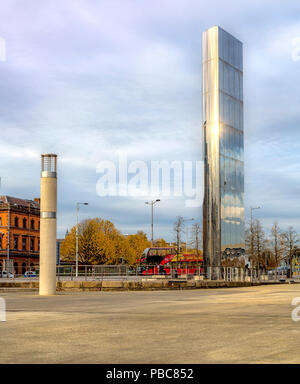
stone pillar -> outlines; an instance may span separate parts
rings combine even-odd
[[[42,154],[41,188],[40,217],[40,266],[39,289],[39,295],[54,295],[56,292],[56,222],[57,200],[57,155],[53,154]]]

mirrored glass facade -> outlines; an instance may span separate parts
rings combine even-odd
[[[210,265],[219,265],[225,250],[243,250],[245,246],[244,223],[244,164],[243,155],[244,147],[243,124],[243,66],[242,43],[231,35],[219,27],[213,27],[203,33],[202,58],[203,92],[203,145],[205,177],[205,195],[203,209],[203,241],[205,258]]]

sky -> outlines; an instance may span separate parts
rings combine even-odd
[[[58,182],[58,237],[62,237],[76,221],[75,207],[77,202],[87,201],[89,205],[80,208],[80,219],[99,216],[110,220],[126,235],[142,229],[150,235],[150,208],[143,203],[154,196],[132,197],[127,196],[103,197],[97,195],[96,186],[100,176],[95,172],[100,161],[117,161],[120,153],[126,154],[128,161],[174,160],[181,161],[201,161],[202,145],[201,45],[203,31],[215,25],[219,25],[244,43],[244,119],[245,141],[245,214],[248,221],[250,207],[262,206],[254,212],[268,232],[276,219],[283,230],[292,225],[300,232],[300,107],[300,0],[243,0],[210,1],[192,0],[82,0],[63,1],[11,0],[0,4],[0,43],[5,41],[5,60],[0,61],[0,159],[1,193],[30,199],[40,195],[40,153],[57,153],[59,157]],[[184,197],[164,197],[154,206],[155,236],[173,240],[173,223],[178,215],[201,222],[201,207],[186,207]]]

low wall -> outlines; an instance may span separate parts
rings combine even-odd
[[[224,281],[192,280],[185,281],[176,280],[152,279],[146,280],[147,279],[139,281],[57,281],[57,291],[126,291],[131,290],[135,291],[144,290],[161,290],[184,289],[197,289],[220,288],[248,287],[266,284],[278,284],[278,282],[239,282],[235,281],[231,282]],[[10,281],[4,282],[0,281],[0,292],[28,290],[33,291],[37,291],[39,287],[39,281],[29,282],[18,282]]]

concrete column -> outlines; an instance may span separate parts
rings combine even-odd
[[[57,155],[51,154],[43,154],[42,159],[41,188],[40,219],[40,269],[39,292],[40,295],[54,295],[56,292],[56,222],[57,200]]]

